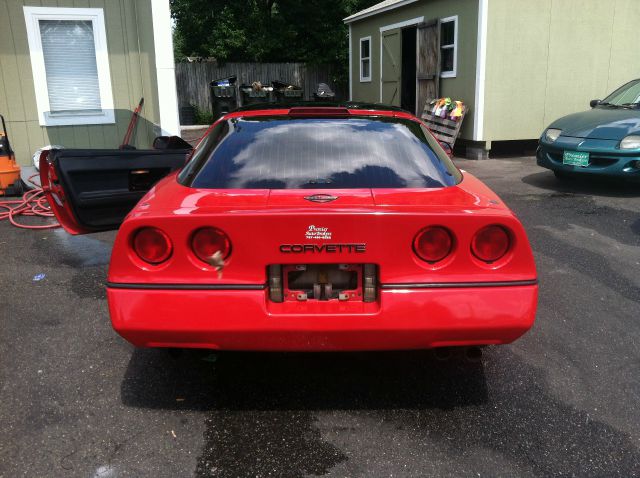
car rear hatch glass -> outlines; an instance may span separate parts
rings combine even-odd
[[[454,185],[460,180],[460,173],[420,122],[408,119],[384,116],[349,116],[345,117],[308,117],[270,116],[231,118],[218,124],[198,146],[192,159],[181,173],[179,179],[182,184],[196,188],[215,189],[353,189],[376,188],[439,188]]]

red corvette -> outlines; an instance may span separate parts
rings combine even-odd
[[[273,106],[235,111],[216,122],[193,151],[170,149],[139,151],[59,150],[41,158],[41,179],[58,219],[69,233],[78,234],[120,228],[113,249],[107,284],[109,308],[114,329],[134,345],[148,347],[193,347],[230,350],[292,350],[303,351],[409,349],[510,343],[527,331],[534,322],[537,300],[537,279],[533,255],[522,224],[497,196],[475,177],[457,169],[420,119],[393,108],[349,103],[335,106]]]

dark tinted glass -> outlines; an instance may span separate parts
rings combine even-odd
[[[455,27],[455,21],[449,21],[441,24],[441,37],[440,41],[441,45],[454,45]]]
[[[320,118],[261,117],[257,118],[235,118],[219,124],[197,148],[193,158],[179,176],[183,184],[198,188],[225,189],[229,188],[250,189],[373,188],[428,188],[448,186],[458,183],[460,173],[433,139],[425,134],[420,124],[415,121],[376,117]]]
[[[361,57],[363,58],[367,58],[371,55],[369,55],[369,51],[370,45],[369,40],[365,40],[361,42]]]
[[[450,48],[446,49],[444,47],[441,51],[441,72],[448,72],[453,71],[454,65],[454,48]]]

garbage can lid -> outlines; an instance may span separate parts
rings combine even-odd
[[[335,96],[335,94],[331,89],[326,83],[319,83],[316,91],[316,95],[319,96]]]

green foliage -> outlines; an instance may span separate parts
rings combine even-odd
[[[254,0],[171,0],[171,7],[176,26],[174,39],[177,59],[187,56],[213,57],[218,61],[278,62],[299,61],[314,64],[326,63],[338,66],[341,76],[346,75],[348,51],[348,27],[343,23],[342,18],[375,4],[378,0]]]
[[[204,110],[200,108],[196,105],[192,105],[195,111],[194,118],[194,124],[199,125],[208,125],[212,124],[215,120],[214,114],[208,111]]]

